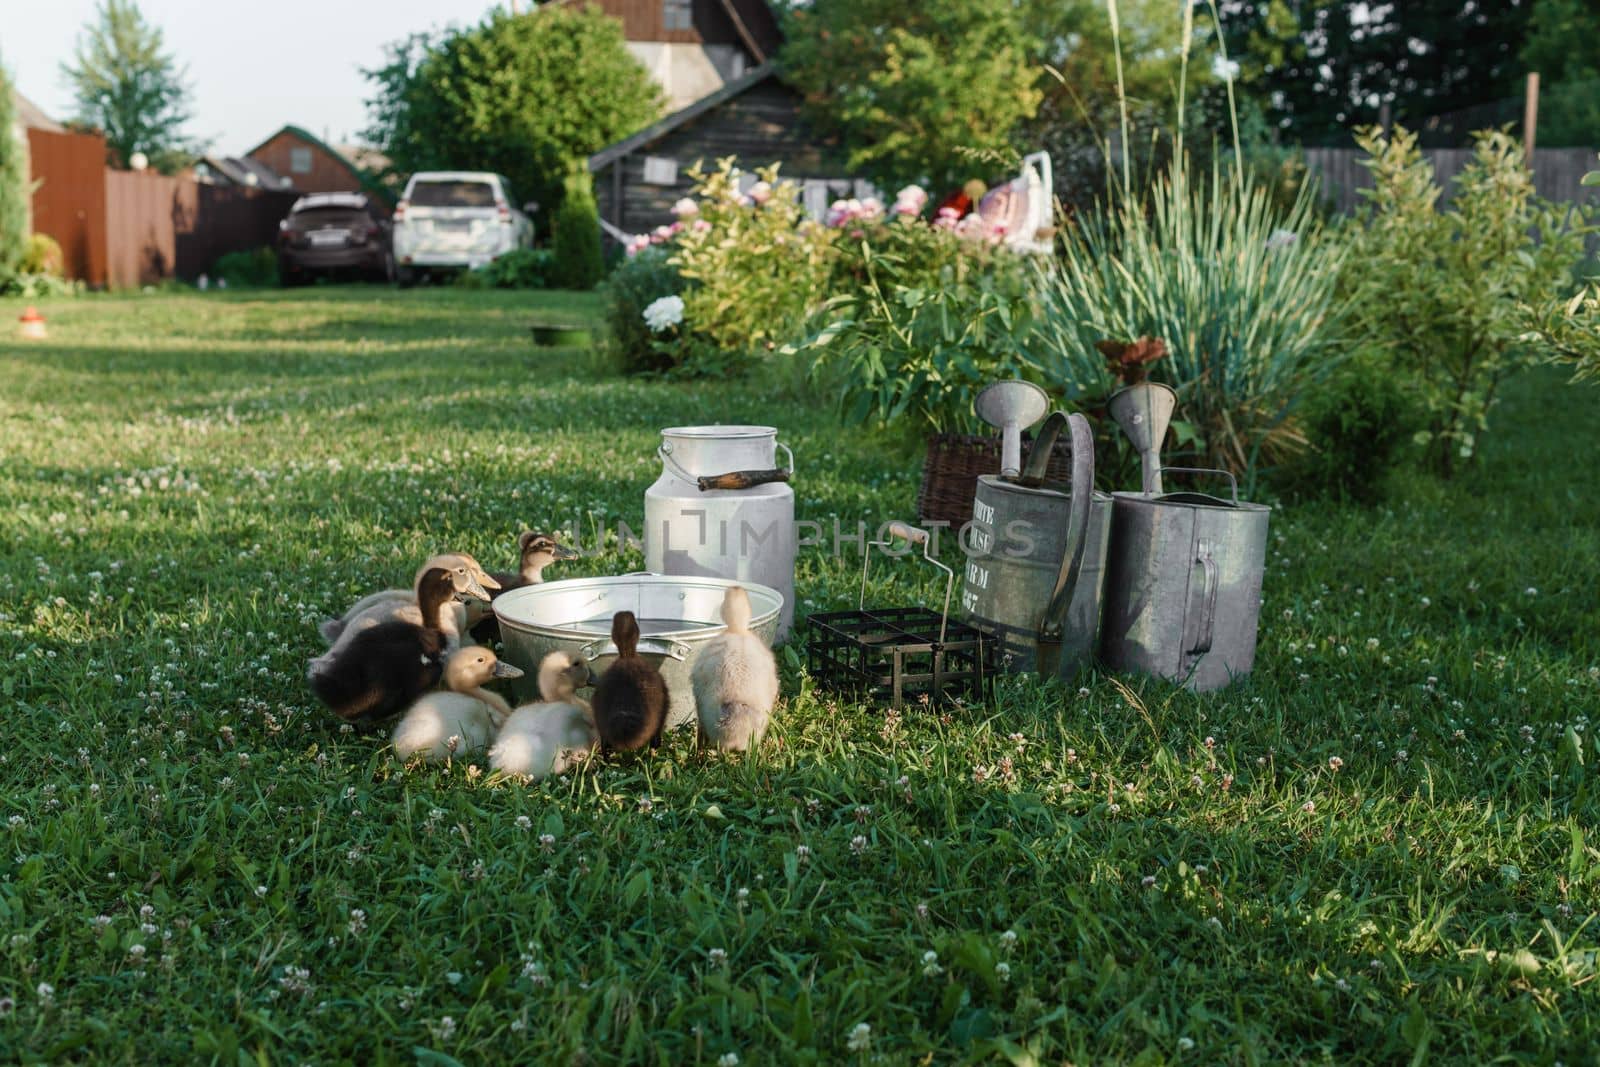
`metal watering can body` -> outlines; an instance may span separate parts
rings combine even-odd
[[[1197,493],[1150,494],[1127,492],[1113,493],[1113,534],[1107,567],[1108,594],[1103,609],[1100,656],[1107,668],[1162,676],[1199,692],[1220,688],[1252,670],[1255,653],[1270,507],[1238,500],[1236,485],[1231,501]]]
[[[986,475],[979,477],[972,520],[963,543],[968,556],[963,577],[962,608],[965,615],[999,640],[1002,670],[1070,677],[1093,658],[1096,649],[1112,510],[1111,497],[1094,491],[1093,435],[1084,416],[1057,413],[1047,421],[1034,444],[1027,467],[1014,477]],[[1043,478],[1053,444],[1063,427],[1071,430],[1072,480],[1069,486],[1044,484]]]

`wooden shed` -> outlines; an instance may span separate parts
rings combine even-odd
[[[818,216],[834,198],[867,195],[872,186],[848,177],[838,144],[813,137],[800,118],[802,94],[783,82],[770,61],[639,132],[590,156],[587,166],[595,178],[597,203],[609,236],[642,233],[673,221],[671,206],[693,188],[686,172],[696,161],[708,168],[718,159],[732,155],[745,170],[779,163],[781,176],[799,183],[807,211]]]

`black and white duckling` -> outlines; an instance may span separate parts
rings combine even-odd
[[[665,725],[670,699],[666,682],[657,668],[638,654],[639,628],[634,612],[622,611],[613,616],[611,638],[618,651],[617,658],[596,683],[592,697],[594,719],[602,747],[606,750],[627,751],[649,746],[658,748]]]
[[[767,729],[780,690],[775,659],[770,649],[749,628],[751,609],[747,592],[741,586],[728,587],[720,611],[727,630],[704,644],[696,659],[691,678],[697,709],[700,744],[727,750],[744,751],[758,746]]]
[[[440,626],[445,635],[446,651],[452,653],[462,646],[462,635],[468,631],[468,616],[466,605],[460,601],[488,603],[490,594],[474,572],[481,570],[472,558],[458,552],[434,557],[421,570],[437,567],[449,570],[456,593],[456,599],[445,607]],[[356,633],[386,621],[397,620],[420,625],[421,617],[415,594],[402,591],[387,591],[364,598],[369,605],[363,610],[345,618],[343,627],[333,640],[329,651],[313,663],[324,665],[341,653]]]
[[[515,572],[492,572],[490,576],[498,586],[498,590],[491,593],[491,601],[511,590],[543,582],[543,570],[553,562],[579,558],[580,553],[558,543],[554,537],[533,531],[524,531],[518,538],[520,569]],[[497,618],[489,608],[481,603],[467,604],[468,624],[473,638],[482,644],[500,640],[500,630]]]
[[[410,589],[389,589],[367,595],[356,602],[338,618],[324,620],[317,629],[331,647],[357,618],[371,619],[370,611],[378,606],[401,607],[416,604],[415,592]],[[424,563],[417,574],[431,567],[441,567],[451,571],[458,592],[468,592],[476,587],[478,596],[487,602],[489,591],[500,590],[499,582],[484,570],[479,562],[468,553],[454,552],[435,555]]]
[[[591,706],[575,696],[576,690],[588,684],[591,675],[586,661],[571,652],[552,651],[541,662],[538,681],[543,701],[519,706],[510,715],[489,750],[490,770],[535,781],[562,773],[594,748],[597,740]]]
[[[313,661],[307,677],[316,696],[332,711],[346,721],[372,722],[395,714],[437,686],[442,676],[446,647],[440,620],[445,608],[457,595],[451,572],[444,568],[428,568],[417,578],[416,589],[420,622],[391,619],[355,632],[341,650]]]
[[[453,756],[461,757],[487,749],[512,711],[508,703],[498,694],[484,687],[493,679],[514,679],[524,674],[520,669],[498,660],[493,651],[477,646],[466,646],[449,656],[445,663],[442,680],[445,691],[425,694],[409,708],[394,731],[392,742],[395,754],[404,761],[420,755],[426,762],[444,762]]]

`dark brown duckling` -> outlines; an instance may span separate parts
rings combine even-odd
[[[519,537],[520,570],[516,572],[491,572],[490,577],[500,588],[491,592],[491,599],[495,599],[507,591],[543,582],[543,570],[553,562],[579,558],[580,553],[558,543],[553,536],[533,531],[524,531]],[[479,644],[486,644],[500,641],[500,629],[497,617],[487,605],[468,605],[470,633]]]
[[[346,721],[368,723],[387,718],[405,709],[441,682],[448,640],[440,622],[445,608],[457,595],[452,573],[446,568],[430,567],[419,574],[415,588],[421,623],[393,619],[356,632],[342,650],[314,660],[307,677],[315,694],[329,709]]]
[[[613,616],[611,638],[618,651],[618,657],[595,684],[591,702],[597,731],[603,750],[629,751],[647,746],[658,747],[665,727],[670,698],[666,682],[657,668],[637,654],[640,631],[634,612],[622,611]]]

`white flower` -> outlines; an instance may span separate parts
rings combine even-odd
[[[727,954],[725,950],[721,948],[712,948],[707,952],[708,960],[713,966],[720,966],[726,963],[727,959]]]
[[[863,1022],[853,1027],[848,1036],[847,1047],[850,1051],[864,1051],[870,1047],[871,1041],[871,1026]]]
[[[937,961],[938,957],[935,951],[930,950],[924,953],[922,959],[923,974],[928,977],[934,977],[942,973],[943,969]]]
[[[766,181],[757,181],[748,191],[749,199],[756,204],[764,204],[771,198],[773,191],[771,184]]]
[[[692,198],[683,197],[672,206],[672,213],[680,219],[691,217],[699,214],[699,206]]]
[[[738,1067],[739,1062],[739,1058],[737,1054],[733,1052],[728,1052],[719,1057],[717,1062],[719,1067]]]
[[[1009,964],[1003,961],[995,964],[995,972],[996,978],[1002,983],[1009,982],[1011,970]]]
[[[644,320],[652,331],[658,332],[680,324],[684,316],[684,301],[679,295],[671,295],[654,300],[643,312]]]

